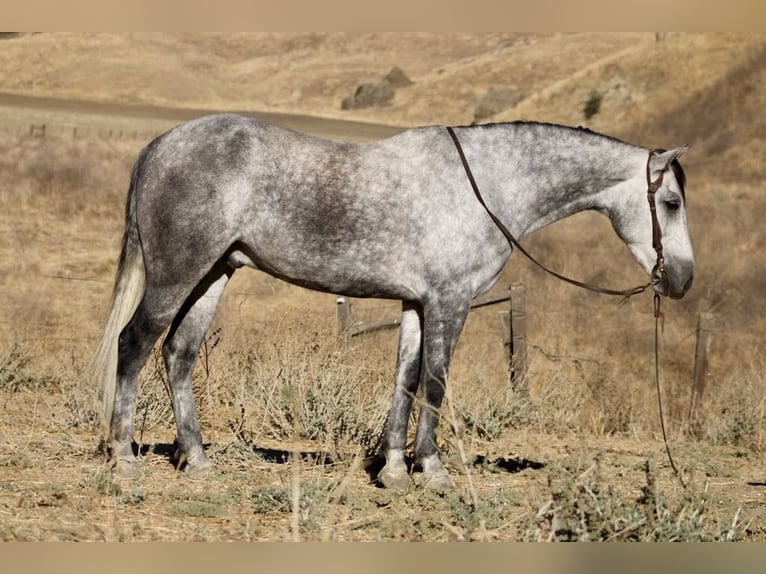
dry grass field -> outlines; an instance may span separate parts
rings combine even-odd
[[[575,34],[36,34],[0,37],[0,381],[0,539],[46,541],[249,540],[766,540],[766,301],[764,159],[766,155],[766,36],[737,34]],[[231,280],[201,354],[194,381],[204,437],[217,470],[204,480],[189,480],[170,463],[174,429],[160,362],[155,354],[142,374],[136,422],[143,477],[133,481],[115,481],[97,448],[99,419],[96,392],[84,377],[107,307],[122,232],[124,201],[132,161],[151,137],[200,109],[300,115],[307,129],[361,140],[372,136],[355,122],[366,122],[382,133],[416,125],[471,123],[479,100],[491,89],[522,93],[519,102],[481,121],[532,119],[588,126],[646,147],[694,146],[683,160],[688,179],[688,217],[698,266],[694,287],[683,300],[664,302],[666,321],[661,343],[662,390],[671,448],[690,489],[686,492],[671,473],[661,437],[653,378],[653,321],[651,296],[638,296],[619,309],[615,300],[563,285],[514,255],[495,289],[522,282],[527,288],[530,399],[525,401],[509,392],[496,306],[473,311],[456,351],[440,437],[457,489],[441,496],[417,487],[403,496],[375,485],[376,461],[368,456],[377,446],[392,391],[397,331],[384,331],[338,344],[335,337],[335,297],[291,286],[258,272],[240,271]],[[583,213],[538,232],[524,241],[541,260],[565,274],[613,286],[636,285],[644,276],[603,217]],[[706,391],[697,422],[688,419],[697,317],[703,312],[715,316]],[[342,111],[340,103],[362,83],[379,81],[396,65],[413,81],[383,105]],[[362,320],[396,315],[396,302],[358,300],[354,311]],[[588,101],[597,110],[585,118]]]

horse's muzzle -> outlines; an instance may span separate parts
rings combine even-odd
[[[693,283],[694,275],[693,271],[683,268],[676,273],[671,272],[666,268],[661,270],[656,268],[652,271],[652,287],[655,292],[661,295],[669,297],[673,299],[681,299],[691,287]]]

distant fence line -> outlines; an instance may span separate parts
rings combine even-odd
[[[0,134],[19,137],[38,137],[42,138],[53,135],[61,137],[69,137],[76,139],[95,138],[105,140],[118,140],[149,141],[160,135],[163,131],[142,129],[119,128],[113,127],[76,126],[69,124],[54,124],[46,122],[44,123],[32,123],[0,125]]]

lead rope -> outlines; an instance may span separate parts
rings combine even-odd
[[[664,331],[664,314],[661,310],[661,299],[659,293],[654,293],[654,315],[655,319],[654,336],[654,376],[655,380],[658,405],[658,410],[663,440],[668,460],[675,476],[686,492],[693,496],[693,494],[685,482],[673,459],[666,431],[661,393],[660,375],[659,368],[659,343],[660,331]]]
[[[646,168],[647,186],[647,196],[652,218],[653,246],[657,255],[657,262],[651,274],[652,280],[647,284],[629,289],[621,290],[608,289],[569,278],[551,270],[536,260],[519,242],[486,204],[481,194],[459,140],[452,127],[447,126],[447,130],[453,141],[470,184],[478,200],[498,228],[506,238],[512,247],[516,248],[533,263],[546,272],[561,280],[578,287],[602,294],[622,296],[619,308],[632,296],[643,292],[664,274],[664,259],[661,240],[662,235],[656,213],[655,194],[661,185],[663,178],[663,173],[652,183],[650,174],[650,162],[656,151],[650,150]],[[664,444],[670,465],[676,477],[684,489],[691,494],[674,462],[667,437],[662,406],[659,370],[659,339],[660,329],[664,330],[664,316],[662,312],[660,295],[655,292],[654,299],[655,335],[654,339],[655,377],[660,422]]]

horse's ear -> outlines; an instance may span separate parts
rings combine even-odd
[[[686,145],[674,149],[658,153],[652,157],[650,164],[652,172],[658,174],[667,170],[672,162],[680,158],[690,147],[690,145]]]

